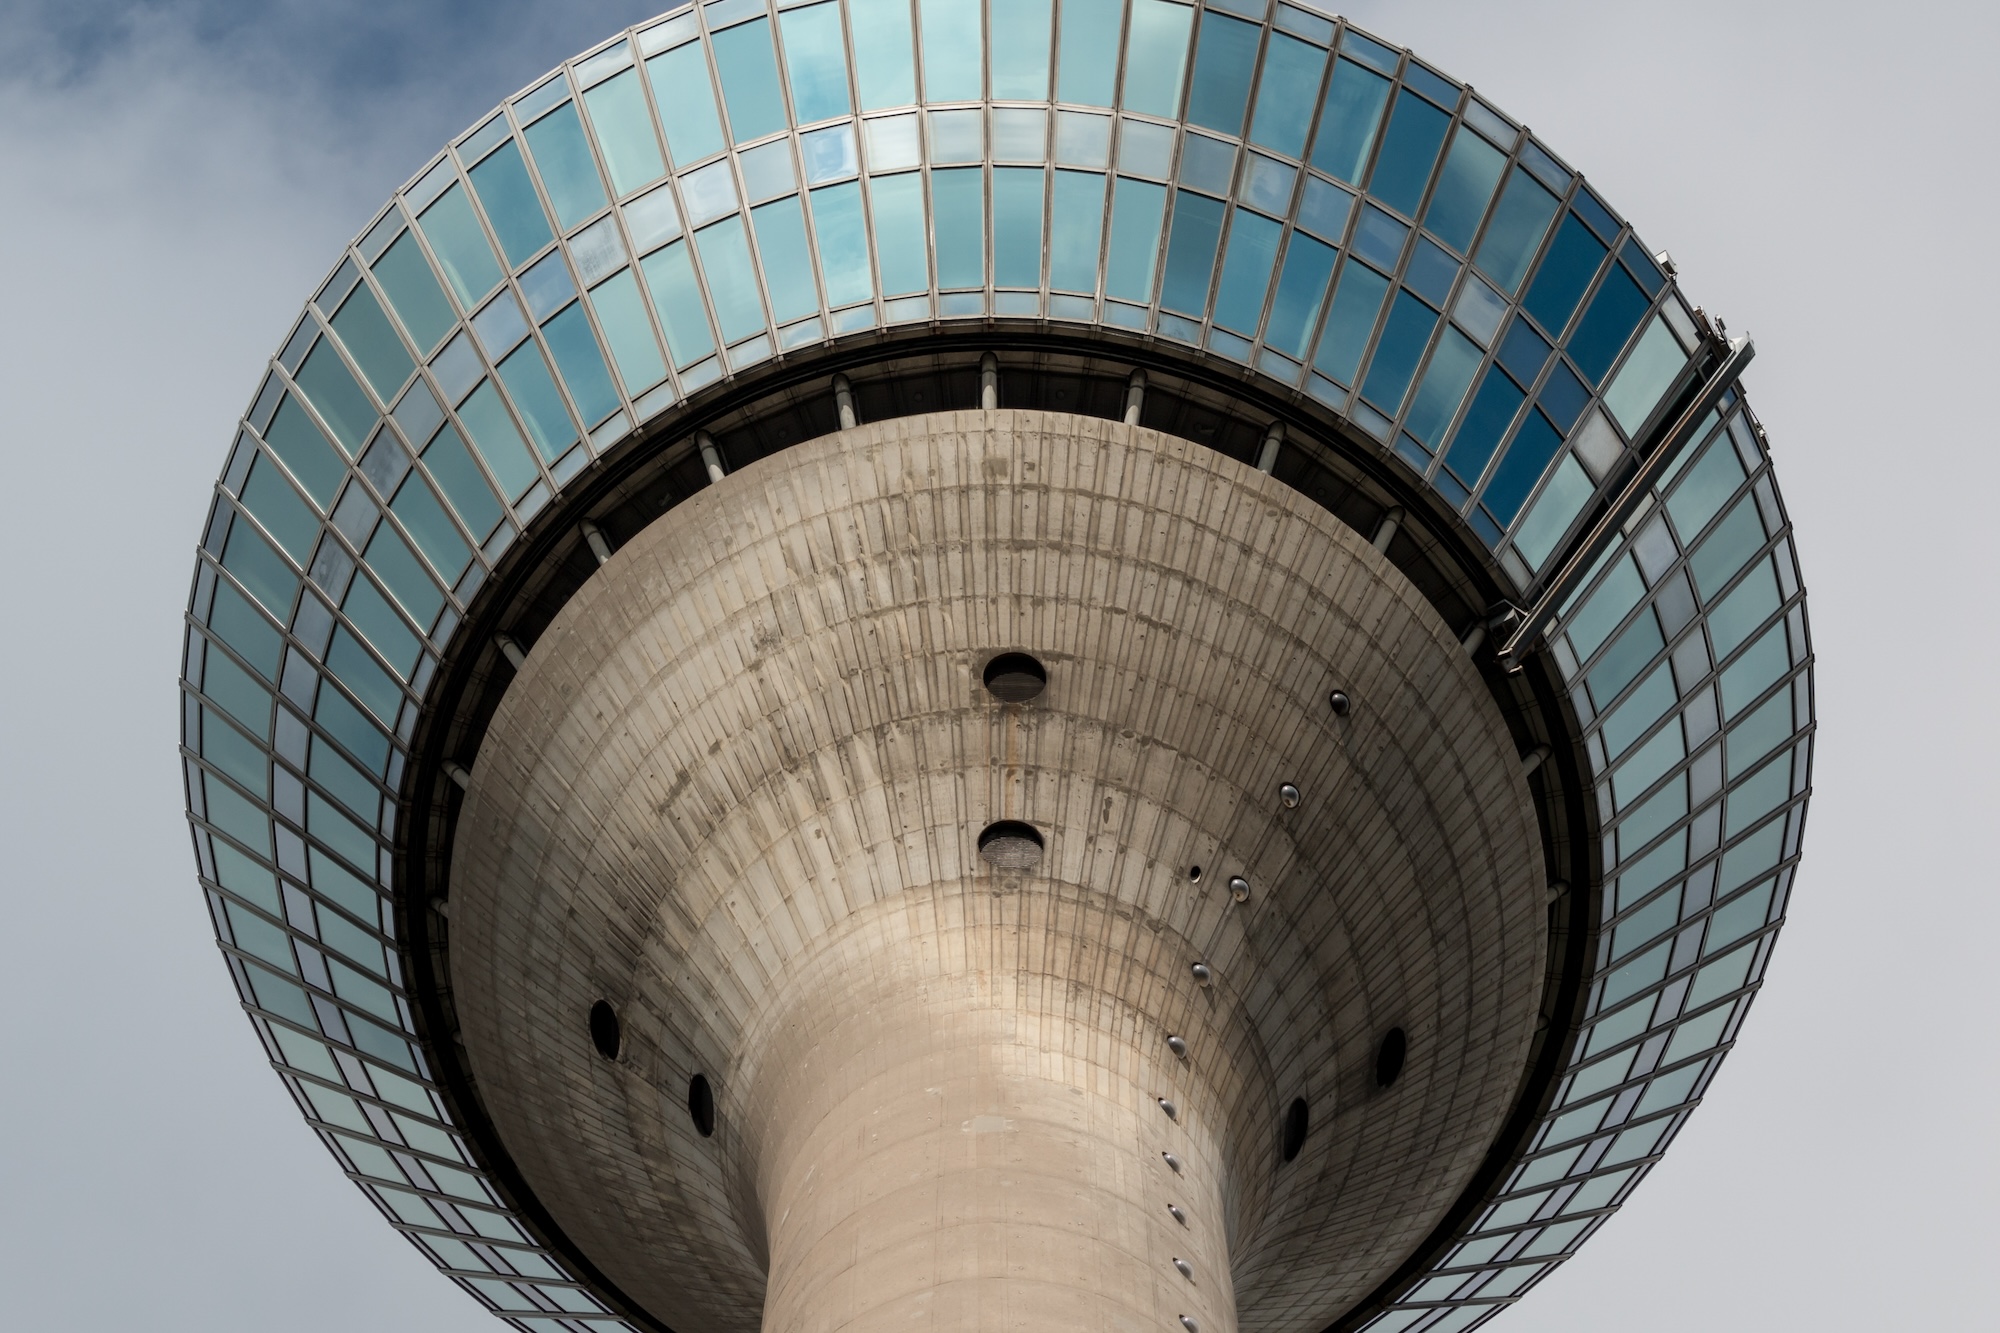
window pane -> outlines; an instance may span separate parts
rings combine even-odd
[[[510,499],[516,499],[539,479],[539,474],[520,434],[491,381],[483,381],[458,409],[459,415],[474,445]]]
[[[641,88],[637,71],[629,69],[584,93],[585,102],[617,196],[627,195],[662,176],[666,169]]]
[[[829,304],[835,308],[869,299],[873,291],[860,186],[853,181],[812,191],[810,198],[819,256]]]
[[[1242,132],[1249,90],[1262,31],[1259,26],[1208,11],[1200,28],[1186,120],[1234,136]]]
[[[469,309],[501,280],[501,270],[465,196],[457,185],[453,185],[419,217],[419,225],[463,308]]]
[[[666,377],[666,368],[633,273],[628,268],[597,287],[591,294],[591,300],[627,394],[634,397]]]
[[[357,286],[330,322],[382,402],[394,401],[397,390],[414,370],[414,363],[372,292],[365,283]]]
[[[575,440],[574,427],[539,348],[531,339],[498,366],[500,378],[536,445],[546,460],[556,460]]]
[[[1064,0],[1060,18],[1060,51],[1057,81],[1060,102],[1107,107],[1113,104],[1116,65],[1104,55],[1117,49],[1123,15],[1123,0]]]
[[[1438,316],[1423,302],[1407,291],[1398,294],[1379,342],[1363,388],[1364,396],[1393,418],[1397,413],[1438,321]]]
[[[606,204],[603,187],[573,103],[567,103],[525,130],[529,147],[562,227],[567,230]]]
[[[920,175],[911,173],[871,179],[870,186],[878,265],[885,296],[928,290],[928,244]]]
[[[1688,357],[1664,319],[1656,317],[1637,343],[1605,393],[1604,403],[1630,438],[1637,432],[1688,362]]]
[[[429,626],[443,606],[443,596],[420,561],[391,525],[379,525],[363,556],[370,568],[419,626]],[[418,648],[413,639],[404,644],[403,637],[409,631],[398,621],[379,639],[366,623],[360,626],[406,677],[414,666]],[[356,589],[366,596],[370,591],[365,579],[357,579],[346,600],[350,618],[355,618]],[[391,652],[391,644],[404,645]]]
[[[471,560],[471,552],[434,492],[420,475],[412,473],[403,483],[390,506],[435,569],[450,583],[455,583]]]
[[[1510,177],[1474,257],[1476,265],[1510,295],[1516,292],[1554,215],[1558,200],[1518,166]]]
[[[1559,337],[1607,252],[1606,248],[1574,213],[1565,218],[1527,293],[1524,306],[1550,334]]]
[[[1126,48],[1124,106],[1133,111],[1168,118],[1177,116],[1193,13],[1187,6],[1162,0],[1133,0]]]
[[[1046,100],[1049,95],[1049,68],[1052,8],[1050,0],[1005,0],[992,8],[991,55],[991,96],[997,100]]]
[[[984,285],[984,174],[979,168],[933,171],[932,189],[939,288],[963,288]]]
[[[373,272],[382,285],[397,316],[420,350],[427,351],[438,343],[454,324],[456,317],[418,243],[407,231],[395,241],[375,264]]]
[[[587,426],[593,426],[619,408],[620,402],[596,339],[580,304],[573,304],[544,326],[543,331],[559,372]]]
[[[715,33],[712,42],[734,142],[740,144],[786,128],[786,113],[767,19],[760,19]]]
[[[1460,480],[1470,484],[1478,479],[1525,396],[1496,366],[1487,372],[1446,456],[1446,463]]]
[[[766,322],[742,218],[733,216],[698,233],[695,238],[703,272],[726,346],[763,330]]]
[[[1341,181],[1357,184],[1367,164],[1388,95],[1390,81],[1350,61],[1338,59],[1321,110],[1318,131],[1312,154],[1312,164]]]
[[[916,101],[911,13],[909,0],[849,0],[857,81],[863,110],[910,105]]]
[[[1338,251],[1297,232],[1289,246],[1265,334],[1265,344],[1296,359],[1304,359],[1308,343],[1318,318]]]
[[[1350,261],[1342,272],[1314,363],[1321,373],[1343,385],[1352,385],[1389,286],[1388,280],[1364,265]]]
[[[510,139],[469,173],[481,204],[511,266],[518,266],[553,238],[550,228],[515,141]]]
[[[1480,349],[1457,329],[1448,328],[1438,345],[1405,422],[1405,430],[1422,443],[1429,445],[1449,424],[1463,398],[1481,358]]]
[[[1383,138],[1383,147],[1369,184],[1369,192],[1407,216],[1414,216],[1422,197],[1451,117],[1406,90],[1398,95]]]
[[[484,541],[498,524],[501,514],[499,504],[455,428],[447,424],[424,451],[422,459],[460,519],[479,542]]]
[[[377,413],[329,342],[322,340],[308,356],[295,377],[295,381],[349,455],[355,455],[377,423]]]
[[[677,167],[683,169],[724,149],[723,134],[704,49],[699,42],[692,42],[646,61],[648,74],[672,156]]]
[[[805,124],[845,115],[850,111],[847,72],[839,9],[836,4],[826,3],[788,11],[780,16],[781,32],[794,106],[799,123]]]
[[[1650,302],[1638,285],[1620,268],[1614,266],[1590,304],[1568,345],[1570,354],[1592,385],[1598,384],[1615,361],[1648,309]]]
[[[1097,286],[1100,246],[1104,216],[1106,179],[1102,174],[1058,170],[1056,174],[1051,212],[1050,283],[1056,289],[1079,292],[1094,292]]]
[[[1553,551],[1556,544],[1594,493],[1594,484],[1573,456],[1565,456],[1516,536],[1515,545],[1532,570],[1539,570]]]
[[[1510,524],[1560,448],[1563,438],[1539,411],[1530,411],[1481,500],[1503,526]]]
[[[1281,224],[1239,208],[1232,223],[1214,309],[1215,322],[1249,336],[1255,335],[1275,264]]]
[[[1274,33],[1266,52],[1251,130],[1251,141],[1296,159],[1302,156],[1327,57],[1326,51],[1282,34]]]
[[[759,207],[752,212],[754,231],[776,321],[783,324],[818,311],[819,303],[800,201],[796,195]]]
[[[994,175],[993,225],[994,229],[994,281],[996,286],[1037,287],[1040,283],[1044,173],[1038,168],[995,168]]]
[[[920,0],[924,62],[924,94],[926,102],[979,100],[982,96],[983,41],[980,0]]]
[[[294,398],[287,394],[264,435],[267,443],[323,510],[328,506],[346,473],[345,465],[318,427]]]
[[[687,242],[678,241],[642,260],[641,269],[676,365],[684,367],[714,352],[714,341],[692,265]]]
[[[1205,308],[1218,246],[1225,204],[1220,201],[1186,191],[1177,191],[1161,297],[1163,307],[1199,317]]]
[[[260,522],[300,567],[306,564],[319,533],[320,524],[318,518],[270,461],[260,457],[253,467],[240,496],[243,507]]]
[[[1445,160],[1438,184],[1424,218],[1425,228],[1462,254],[1468,250],[1505,165],[1505,156],[1467,128],[1461,128]]]
[[[1111,238],[1106,267],[1106,288],[1108,295],[1140,303],[1150,302],[1162,228],[1166,196],[1165,186],[1118,177],[1115,185]]]
[[[282,621],[288,618],[298,587],[298,578],[270,544],[248,524],[238,521],[233,524],[223,552],[222,564],[265,608]]]

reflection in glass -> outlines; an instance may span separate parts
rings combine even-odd
[[[838,5],[831,2],[785,11],[779,18],[794,109],[799,124],[807,124],[848,114],[850,107],[845,53]]]
[[[573,102],[567,103],[525,130],[530,150],[554,206],[560,225],[567,230],[604,206],[607,199]]]
[[[884,294],[893,295],[928,290],[928,250],[921,176],[916,173],[871,178],[870,189],[878,265]]]
[[[530,340],[508,356],[497,368],[500,379],[527,429],[529,435],[545,461],[554,461],[576,441],[575,430],[547,364],[535,342]]]
[[[1248,335],[1255,335],[1275,265],[1281,223],[1239,209],[1234,216],[1214,304],[1214,322]]]
[[[1364,396],[1392,417],[1397,414],[1438,321],[1436,313],[1410,292],[1398,292],[1381,335],[1363,387]]]
[[[1128,110],[1164,118],[1178,114],[1183,73],[1186,65],[1193,9],[1167,0],[1132,0],[1130,24],[1126,43],[1123,106]]]
[[[1312,164],[1336,179],[1352,184],[1359,181],[1368,161],[1388,95],[1389,81],[1344,58],[1336,61],[1322,110],[1312,154]]]
[[[924,97],[927,102],[979,100],[982,96],[983,36],[980,0],[919,0],[924,62]]]
[[[863,110],[909,105],[916,101],[911,8],[908,0],[848,0],[858,87]]]
[[[1166,187],[1121,177],[1115,182],[1111,237],[1106,262],[1105,285],[1108,295],[1140,303],[1150,302],[1161,235],[1166,197]]]
[[[627,70],[584,93],[584,100],[616,194],[622,197],[661,177],[666,169],[636,70]]]
[[[1333,248],[1296,232],[1289,244],[1265,333],[1265,344],[1296,360],[1303,360],[1326,293],[1328,283],[1338,252]]]
[[[1049,64],[1052,29],[1050,0],[1004,0],[991,8],[991,97],[996,100],[1046,100],[1049,95]]]
[[[618,409],[620,402],[601,351],[582,306],[573,304],[542,329],[562,380],[587,425],[594,425]],[[629,271],[619,276],[630,283]]]
[[[1467,252],[1505,166],[1505,155],[1469,130],[1461,129],[1447,155],[1424,219],[1425,228],[1462,254]]]
[[[817,312],[819,304],[801,205],[797,195],[755,208],[751,217],[775,320],[783,324]]]
[[[1186,116],[1186,121],[1234,136],[1242,133],[1249,91],[1262,33],[1260,26],[1209,12],[1201,24]]]
[[[995,167],[993,174],[993,279],[996,286],[1039,287],[1041,271],[1044,172],[1039,168]]]
[[[1422,444],[1431,445],[1449,424],[1463,399],[1481,359],[1480,349],[1456,329],[1447,328],[1432,357],[1405,421],[1405,430]]]
[[[553,235],[516,143],[511,138],[470,172],[474,189],[510,266],[518,266],[551,240]]]
[[[1123,17],[1123,0],[1064,0],[1060,17],[1060,42],[1057,81],[1057,101],[1074,104],[1107,107],[1113,104],[1116,64],[1105,55],[1117,49]]]
[[[715,345],[686,241],[678,241],[644,259],[640,267],[658,319],[665,333],[675,366],[684,367],[714,352]]]
[[[723,150],[723,134],[704,49],[699,43],[690,43],[646,61],[647,71],[675,165],[681,169]]]
[[[1382,148],[1370,180],[1369,192],[1406,216],[1414,216],[1427,184],[1451,117],[1407,90],[1398,95],[1383,136]]]
[[[1326,51],[1282,34],[1274,34],[1266,51],[1250,133],[1252,141],[1291,158],[1302,158],[1327,59]]]
[[[1351,387],[1389,286],[1388,280],[1365,265],[1350,261],[1343,269],[1314,361],[1315,368],[1337,383]]]
[[[800,135],[800,143],[807,183],[817,185],[854,175],[860,170],[854,128],[850,123]]]
[[[420,350],[428,351],[449,331],[455,321],[455,315],[418,243],[410,233],[404,232],[376,262],[373,270],[403,326]]]
[[[1478,267],[1509,295],[1516,293],[1557,209],[1557,198],[1518,166],[1509,178],[1473,258]]]
[[[1175,193],[1175,207],[1162,286],[1162,306],[1198,317],[1206,306],[1219,240],[1225,205],[1220,201],[1183,190]]]
[[[938,285],[941,289],[983,286],[984,279],[984,175],[978,168],[934,171],[931,178]]]
[[[725,344],[733,344],[763,329],[766,323],[755,270],[741,217],[732,217],[698,232],[695,237],[702,269]]]
[[[382,401],[393,401],[399,388],[415,368],[410,356],[369,287],[364,283],[357,286],[331,321],[333,328]]]
[[[1099,252],[1104,217],[1106,181],[1102,174],[1058,170],[1055,175],[1051,214],[1050,261],[1050,285],[1056,289],[1093,293],[1097,285]]]
[[[501,279],[501,270],[468,201],[456,183],[439,197],[418,219],[419,226],[439,262],[462,307],[470,308]]]
[[[741,145],[786,127],[786,109],[780,87],[768,19],[760,19],[713,34],[711,41],[734,142]]]
[[[860,185],[852,181],[812,191],[810,198],[821,271],[825,281],[828,303],[835,308],[871,298],[874,288],[869,259]]]

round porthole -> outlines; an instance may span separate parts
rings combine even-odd
[[[710,1086],[704,1075],[696,1072],[690,1080],[688,1090],[688,1111],[694,1126],[703,1138],[712,1136],[715,1126],[715,1112],[713,1096]]]
[[[1009,652],[995,657],[985,667],[983,678],[987,690],[1002,703],[1018,704],[1033,700],[1044,691],[1047,681],[1047,672],[1038,660],[1025,653]]]
[[[588,1017],[588,1027],[594,1047],[602,1057],[608,1060],[616,1060],[621,1047],[622,1036],[620,1020],[611,1005],[603,1000],[599,1000],[591,1006]]]
[[[1294,1160],[1302,1149],[1309,1127],[1309,1107],[1305,1099],[1299,1097],[1291,1103],[1284,1121],[1282,1148],[1283,1160],[1288,1163]]]
[[[1375,1078],[1379,1087],[1386,1088],[1394,1083],[1402,1071],[1407,1053],[1407,1038],[1403,1028],[1395,1027],[1387,1032],[1379,1045],[1375,1065]]]
[[[981,857],[1000,870],[1025,871],[1034,868],[1042,857],[1044,842],[1040,833],[1031,825],[1018,821],[997,821],[984,829],[978,839],[978,850]]]

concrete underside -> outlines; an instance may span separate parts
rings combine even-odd
[[[686,501],[617,553],[538,641],[491,723],[459,819],[451,882],[450,977],[475,1086],[514,1164],[570,1239],[631,1298],[681,1333],[906,1329],[1169,1330],[1317,1332],[1387,1276],[1432,1229],[1482,1159],[1520,1087],[1544,974],[1545,882],[1537,825],[1512,741],[1476,671],[1427,603],[1368,543],[1284,485],[1201,446],[1112,422],[1042,412],[967,412],[887,421],[783,450]],[[1034,871],[1001,873],[978,858],[977,834],[998,818],[1032,822],[1048,845]],[[1000,704],[981,685],[983,664],[1008,648],[1040,658],[1049,686],[1033,703]],[[615,1062],[594,1051],[585,1016],[599,998],[617,1008],[625,1037]],[[1408,1067],[1387,1090],[1373,1077],[1377,1042],[1391,1026],[1408,1031]],[[715,1136],[694,1132],[686,1092],[695,1072],[715,1088]],[[1312,1130],[1292,1163],[1279,1150],[1286,1107],[1304,1097]],[[1344,719],[1326,705],[1336,687],[1355,701]]]

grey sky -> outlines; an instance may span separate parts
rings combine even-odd
[[[13,648],[0,661],[8,941],[0,988],[0,1305],[10,1326],[48,1330],[483,1330],[497,1326],[399,1239],[339,1173],[297,1115],[241,1017],[194,885],[175,762],[178,627],[207,493],[263,362],[338,249],[435,146],[550,65],[652,11],[649,3],[90,3],[14,0],[0,42],[0,431],[13,481],[3,542]],[[1498,1327],[1548,1332],[1985,1327],[1999,1164],[2000,1039],[1986,953],[2000,926],[1987,834],[1996,802],[1996,619],[1969,596],[1993,570],[1989,497],[2000,485],[1990,421],[1973,407],[1995,376],[1991,95],[2000,10],[1974,3],[1632,3],[1355,0],[1355,21],[1418,51],[1530,124],[1679,264],[1685,290],[1759,341],[1749,387],[1771,435],[1811,597],[1821,729],[1804,866],[1765,993],[1704,1106],[1629,1207]]]

